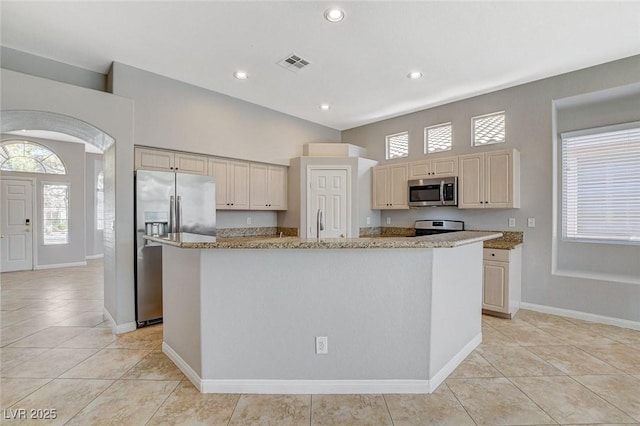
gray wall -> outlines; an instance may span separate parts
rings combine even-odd
[[[2,110],[18,110],[45,111],[71,117],[92,125],[114,138],[116,142],[105,153],[105,214],[107,221],[105,225],[105,308],[118,325],[135,324],[133,268],[133,182],[132,175],[133,153],[133,102],[127,99],[101,92],[2,69],[0,73],[1,90],[0,105]]]
[[[0,46],[0,55],[2,58],[2,68],[14,71],[28,74],[95,90],[105,91],[107,87],[107,75],[83,69],[60,62],[44,58],[2,46]]]
[[[84,215],[85,195],[84,144],[70,143],[9,134],[2,134],[2,141],[13,139],[31,141],[42,145],[48,148],[58,155],[63,162],[67,171],[67,175],[56,175],[32,173],[18,173],[2,172],[4,178],[18,177],[35,178],[35,188],[36,202],[34,206],[34,225],[35,237],[33,242],[36,249],[36,255],[33,262],[35,268],[59,265],[85,263],[85,219]],[[69,243],[62,245],[43,245],[43,183],[60,183],[69,184],[70,195],[69,204]]]
[[[290,116],[231,97],[115,62],[110,75],[113,93],[135,100],[135,144],[232,158],[288,165],[290,158],[302,155],[302,145],[311,142],[340,142],[341,135],[339,131]],[[278,218],[275,213],[244,212],[220,212],[217,218],[217,228],[252,227],[276,227]],[[252,225],[245,225],[248,217],[252,217]]]
[[[85,217],[86,257],[90,258],[98,256],[103,254],[103,231],[96,228],[96,220],[97,216],[96,207],[96,196],[97,190],[96,186],[98,173],[103,170],[102,162],[104,156],[101,154],[85,153],[85,187],[86,191],[85,204]]]
[[[343,142],[362,146],[368,149],[369,156],[384,163],[409,161],[497,149],[516,148],[521,151],[521,208],[508,210],[463,210],[447,207],[381,212],[381,223],[386,224],[386,217],[391,217],[391,226],[412,226],[414,220],[426,218],[437,219],[443,218],[464,220],[469,229],[516,230],[525,231],[522,281],[524,302],[562,308],[640,322],[640,285],[615,281],[558,276],[552,273],[553,179],[553,101],[584,94],[635,84],[640,81],[640,55],[629,58],[499,91],[352,129],[343,132]],[[507,143],[491,147],[471,148],[471,117],[501,110],[506,110]],[[452,151],[428,156],[423,155],[423,127],[447,121],[452,121],[454,147]],[[408,129],[410,140],[410,155],[408,159],[385,161],[384,136]],[[624,105],[631,106],[628,102],[622,100],[620,110],[607,112],[607,121],[623,121],[632,116]],[[626,271],[632,273],[638,261],[637,252],[625,254],[621,262]],[[527,217],[536,217],[536,228],[526,228]],[[516,229],[507,227],[509,216],[517,219]],[[605,254],[599,262],[607,261]]]

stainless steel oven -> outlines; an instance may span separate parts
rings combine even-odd
[[[412,207],[437,206],[457,206],[457,177],[445,177],[438,179],[428,179],[412,180],[408,181],[408,205]]]

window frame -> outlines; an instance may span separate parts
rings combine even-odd
[[[507,143],[507,129],[506,110],[502,110],[486,114],[475,116],[471,118],[471,146],[475,148],[480,147],[484,147],[492,145],[498,145],[503,143]],[[476,120],[493,116],[497,116],[501,114],[504,118],[504,141],[481,144],[476,144]]]
[[[565,144],[568,140],[583,137],[595,135],[602,135],[636,129],[640,131],[640,121],[635,121],[614,125],[597,127],[560,133],[559,142],[559,155],[560,159],[559,163],[560,179],[560,216],[559,220],[560,228],[560,237],[561,241],[569,243],[610,244],[634,246],[640,245],[640,238],[634,239],[629,236],[628,239],[618,238],[614,238],[610,235],[589,236],[567,235],[568,226],[567,187],[569,177],[566,168]],[[577,224],[579,219],[577,210],[573,221]],[[606,162],[602,161],[598,166],[602,167],[606,166]],[[640,168],[637,167],[638,173],[640,176]],[[640,154],[637,161],[640,163]],[[578,183],[574,184],[577,188]]]
[[[385,136],[385,159],[390,160],[402,158],[407,158],[409,155],[409,130],[390,134]],[[402,135],[406,135],[407,143],[406,155],[390,157],[390,139]]]
[[[452,122],[450,121],[425,127],[423,132],[424,136],[424,154],[427,155],[436,154],[442,152],[452,151],[453,147],[453,131]],[[428,132],[430,129],[434,129],[443,127],[447,127],[447,125],[450,129],[450,142],[449,140],[450,145],[448,149],[438,150],[432,151],[434,152],[429,152],[428,148]]]
[[[71,244],[71,235],[70,228],[71,222],[70,218],[71,208],[71,183],[67,181],[42,181],[41,184],[42,195],[41,197],[42,207],[40,210],[41,215],[42,243],[43,246],[62,246]],[[57,243],[55,242],[46,242],[46,222],[47,220],[45,212],[45,199],[46,195],[45,188],[48,186],[66,186],[67,190],[66,221],[66,241]]]

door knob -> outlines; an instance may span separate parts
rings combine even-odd
[[[30,219],[26,219],[25,221],[25,225],[28,226],[30,225]]]

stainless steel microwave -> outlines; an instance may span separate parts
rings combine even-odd
[[[458,202],[457,197],[457,177],[445,177],[443,178],[437,178],[414,180],[408,181],[408,205],[413,207],[436,206],[457,206]]]

